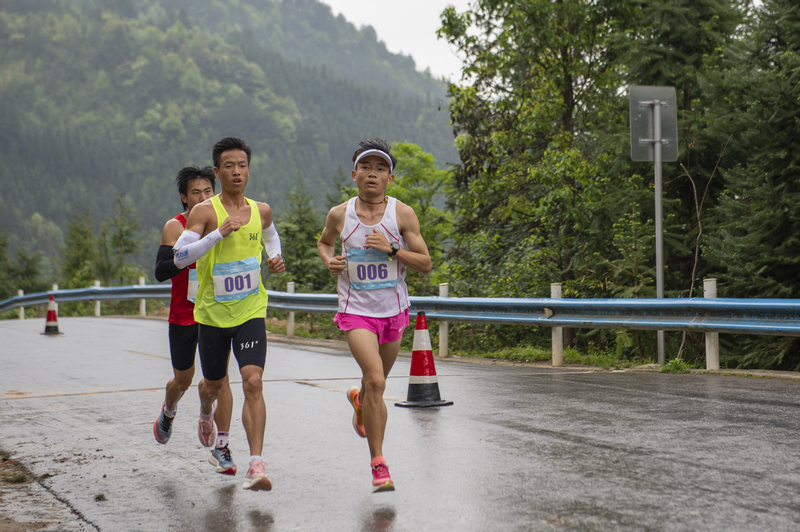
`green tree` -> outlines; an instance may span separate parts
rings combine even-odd
[[[800,281],[796,275],[800,262],[800,153],[798,149],[797,122],[800,115],[800,5],[790,0],[766,0],[759,11],[752,36],[730,51],[727,66],[707,75],[707,91],[725,104],[716,109],[709,121],[712,128],[731,137],[731,150],[741,163],[722,170],[725,188],[713,215],[704,249],[713,262],[720,285],[719,292],[726,297],[800,298]],[[725,345],[732,354],[728,362],[743,367],[761,367],[792,370],[800,370],[800,341],[795,338],[735,337]]]
[[[596,138],[615,123],[608,118],[620,108],[618,90],[623,76],[617,65],[619,51],[612,45],[611,36],[625,14],[618,1],[477,0],[468,11],[458,14],[452,6],[443,12],[440,33],[467,58],[462,77],[469,85],[451,85],[451,118],[462,163],[453,167],[454,190],[449,202],[454,210],[455,235],[450,259],[458,295],[536,297],[548,295],[550,282],[572,282],[573,292],[586,286],[577,282],[595,255],[606,250],[609,243],[598,229],[600,198],[606,193],[613,176],[609,156],[602,152]],[[539,331],[521,327],[501,334],[510,345],[524,341],[539,342],[544,338]],[[566,343],[571,344],[573,330],[565,330]]]
[[[26,293],[36,293],[45,291],[48,287],[48,283],[41,278],[42,273],[41,260],[42,257],[40,252],[30,254],[21,248],[17,250],[17,258],[10,270],[10,276],[18,289],[22,289]]]
[[[133,214],[134,209],[130,201],[124,194],[120,193],[117,198],[114,209],[115,217],[107,219],[108,226],[104,223],[102,229],[101,250],[106,244],[105,238],[107,233],[108,242],[115,255],[113,262],[115,263],[114,270],[119,279],[120,284],[125,284],[126,280],[132,283],[142,274],[142,268],[126,262],[126,256],[136,254],[142,242],[139,233],[139,221]]]
[[[574,280],[589,233],[580,230],[591,220],[591,199],[598,194],[599,176],[606,174],[607,159],[598,154],[592,138],[615,101],[621,75],[614,66],[617,53],[608,43],[614,20],[615,2],[526,0],[519,2],[484,0],[475,2],[468,11],[459,15],[452,6],[443,12],[440,34],[467,56],[463,76],[471,85],[452,87],[451,115],[462,163],[453,168],[456,239],[453,259],[460,261],[469,255],[492,265],[494,272],[503,272],[508,259],[530,251],[530,246],[555,250],[551,253],[538,253],[542,269],[557,272],[554,281]],[[539,295],[546,287],[534,285],[534,279],[520,279],[518,285],[530,295]],[[496,284],[496,275],[484,279],[484,287]]]
[[[97,246],[94,234],[94,223],[89,209],[78,208],[72,219],[67,226],[64,244],[61,249],[60,272],[60,288],[84,288],[92,285],[95,278],[95,264],[97,260]]]
[[[737,31],[745,19],[744,6],[750,2],[736,0],[634,0],[629,3],[628,24],[611,39],[624,55],[625,80],[632,85],[672,86],[676,88],[678,111],[679,162],[663,164],[664,199],[672,201],[665,202],[665,215],[673,215],[676,223],[683,227],[682,234],[665,241],[665,263],[673,274],[665,283],[667,290],[681,290],[686,297],[694,289],[708,266],[705,257],[699,256],[699,268],[695,268],[694,244],[698,234],[696,186],[700,191],[708,189],[707,204],[714,204],[721,189],[721,180],[712,180],[726,137],[707,127],[705,113],[722,103],[718,98],[701,89],[701,77],[722,64],[725,58],[724,51],[738,39]],[[652,176],[652,165],[648,163],[629,163],[626,141],[619,156],[634,172]],[[654,217],[651,198],[641,211],[643,217]],[[620,122],[619,137],[629,139],[629,124]]]
[[[119,270],[119,264],[114,258],[113,251],[111,247],[108,225],[104,222],[101,226],[100,236],[97,239],[97,261],[95,264],[95,271],[104,286],[110,286],[114,278],[116,277]]]
[[[438,295],[438,284],[448,279],[448,272],[445,257],[452,229],[451,214],[443,208],[444,194],[449,183],[447,172],[438,168],[434,156],[425,152],[417,145],[410,143],[394,143],[391,150],[397,161],[394,181],[387,188],[386,194],[394,197],[413,208],[419,220],[421,233],[428,247],[433,266],[431,273],[427,275],[419,275],[412,271],[408,272],[407,281],[411,295]]]
[[[354,184],[350,175],[345,173],[343,169],[340,165],[336,174],[332,177],[333,187],[333,191],[326,193],[326,206],[328,210],[333,207],[347,201],[351,198],[356,196],[358,192]]]
[[[16,260],[12,260],[9,251],[8,238],[0,226],[0,300],[15,296],[20,289],[29,294],[45,291],[47,287],[47,282],[41,279],[42,273],[41,261],[42,257],[40,252],[30,254],[20,247],[16,253]]]
[[[16,295],[14,283],[10,274],[11,266],[8,250],[8,238],[0,226],[0,301]]]
[[[649,297],[655,297],[655,269],[652,265],[652,250],[654,237],[653,220],[641,223],[638,205],[632,204],[629,211],[613,226],[613,244],[618,252],[618,259],[607,262],[613,276],[609,281],[611,293],[616,296],[626,298]]]
[[[276,222],[276,227],[281,237],[283,254],[287,267],[287,273],[281,282],[296,281],[296,292],[317,292],[334,290],[333,278],[324,266],[317,253],[316,243],[324,225],[324,219],[313,204],[313,197],[307,191],[307,186],[300,173],[298,173],[288,198],[288,207]]]

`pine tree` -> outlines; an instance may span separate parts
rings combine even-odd
[[[92,285],[95,277],[95,264],[97,260],[97,251],[96,240],[94,236],[94,223],[89,209],[79,208],[67,226],[64,245],[61,249],[60,274],[60,286],[64,288],[85,288]]]
[[[120,284],[125,284],[126,280],[133,282],[142,272],[142,268],[133,264],[125,263],[126,256],[136,254],[142,242],[139,233],[139,220],[133,216],[133,207],[124,194],[120,193],[117,198],[114,210],[115,218],[107,218],[108,227],[103,223],[103,236],[108,230],[108,241],[116,256],[114,260],[115,264],[115,273],[119,278]]]
[[[439,169],[433,156],[412,143],[395,143],[391,149],[397,160],[394,180],[387,188],[386,194],[394,197],[413,208],[419,220],[421,234],[427,245],[432,262],[432,271],[427,275],[421,275],[408,270],[406,281],[409,287],[409,293],[416,296],[431,295],[438,295],[438,284],[448,279],[446,252],[453,226],[451,213],[439,207],[449,182],[447,172]]]
[[[316,244],[325,221],[313,203],[313,196],[307,192],[307,185],[299,172],[287,198],[288,207],[275,223],[281,238],[283,255],[287,266],[287,281],[295,281],[297,292],[309,292],[332,291],[334,280],[320,259],[317,251]]]
[[[346,201],[353,197],[357,194],[357,190],[350,176],[345,173],[341,165],[340,165],[336,174],[332,177],[333,187],[333,191],[326,193],[326,207],[329,209]]]
[[[710,126],[732,137],[732,150],[745,160],[742,164],[724,171],[725,189],[714,215],[714,226],[706,244],[706,251],[716,266],[720,285],[719,292],[726,297],[771,298],[800,298],[800,200],[800,132],[797,126],[800,115],[800,6],[793,0],[765,0],[758,14],[756,27],[748,47],[732,50],[729,68],[709,77],[709,89],[725,104],[714,116]],[[794,370],[800,369],[800,340],[793,338],[748,337],[736,339],[726,347],[733,350],[733,363],[746,367],[765,367]]]
[[[0,301],[16,295],[16,289],[10,274],[10,260],[8,250],[8,238],[0,225]]]
[[[30,254],[20,247],[17,251],[17,257],[15,263],[11,265],[10,274],[18,289],[22,289],[26,293],[35,293],[47,290],[48,283],[40,278],[42,274],[41,259],[41,252]]]
[[[725,139],[705,130],[704,113],[722,102],[700,90],[700,77],[724,60],[723,50],[735,41],[737,29],[744,19],[743,1],[734,0],[633,0],[628,7],[632,16],[627,18],[632,24],[615,34],[612,40],[623,54],[627,82],[633,85],[668,86],[676,88],[677,102],[677,114],[679,121],[678,133],[679,159],[677,163],[667,163],[662,166],[664,187],[665,213],[674,215],[678,224],[684,229],[677,234],[665,235],[665,261],[667,270],[673,272],[667,280],[666,288],[687,295],[697,278],[693,279],[694,243],[698,233],[696,211],[695,187],[702,192],[712,179]],[[630,168],[652,179],[652,163],[629,164]],[[718,176],[711,184],[706,204],[713,203],[722,185]],[[643,205],[642,216],[654,217],[652,194]],[[630,134],[628,124],[622,122],[620,136],[627,140]],[[701,260],[700,271],[704,271],[705,262]],[[728,154],[724,162],[731,160]]]

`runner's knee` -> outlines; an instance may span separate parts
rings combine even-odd
[[[246,396],[260,396],[262,392],[262,380],[261,375],[255,374],[257,375],[252,375],[243,380],[243,390]]]
[[[386,386],[386,380],[384,376],[381,372],[372,372],[364,375],[364,385],[367,393],[374,393],[383,394]]]
[[[205,389],[208,394],[212,396],[218,396],[222,390],[223,386],[223,380],[219,380],[213,381],[205,380]]]
[[[176,388],[181,392],[186,392],[191,386],[192,382],[192,378],[191,376],[187,378],[185,377],[176,377],[174,380]]]

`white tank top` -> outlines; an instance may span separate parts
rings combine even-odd
[[[405,282],[406,268],[397,258],[389,260],[386,253],[364,248],[365,238],[377,228],[390,242],[398,242],[401,249],[407,249],[406,244],[398,228],[396,212],[397,199],[389,196],[386,209],[381,221],[373,226],[366,225],[358,218],[355,208],[356,198],[351,198],[347,204],[344,225],[340,236],[343,243],[343,253],[347,262],[347,267],[338,278],[338,312],[379,318],[397,316],[409,306],[408,290]]]

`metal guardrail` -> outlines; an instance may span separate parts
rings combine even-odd
[[[116,300],[127,299],[170,299],[170,285],[132,285],[130,286],[106,287],[93,287],[77,289],[63,289],[13,297],[0,302],[0,312],[22,307],[34,306],[48,303],[50,294],[54,295],[56,302],[60,303],[71,302]]]
[[[429,319],[456,322],[518,324],[547,327],[600,328],[707,332],[786,336],[800,336],[800,300],[699,298],[683,299],[549,299],[416,297],[411,296],[411,315],[424,311]],[[22,307],[46,304],[52,293],[58,303],[128,299],[170,299],[170,285],[139,285],[59,290],[19,296],[0,301],[0,312]],[[336,313],[338,297],[334,294],[298,294],[268,290],[270,308],[279,310],[303,313]]]

